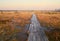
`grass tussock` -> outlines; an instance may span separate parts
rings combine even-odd
[[[49,40],[50,41],[60,41],[60,29],[56,29],[49,31],[50,32],[46,31],[45,32]]]

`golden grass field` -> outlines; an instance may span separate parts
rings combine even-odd
[[[3,14],[0,14],[0,20],[8,20],[12,21],[13,18],[15,21],[15,22],[20,23],[21,26],[23,26],[28,23],[30,23],[30,20],[32,16],[32,13],[31,12],[21,11],[22,12],[18,12],[17,14],[14,12],[3,12]]]
[[[10,12],[6,11],[3,11],[1,15],[1,11],[0,14],[0,40],[3,41],[18,41],[15,36],[17,32],[22,32],[24,28],[24,27],[26,24],[30,24],[30,20],[32,16],[32,13],[31,12],[23,11],[18,12],[18,13],[14,11],[8,11]],[[15,29],[14,25],[12,23],[14,22],[14,23],[19,25],[23,28],[19,29]],[[9,39],[11,38],[9,37],[15,37],[13,38]],[[26,32],[26,34],[27,34],[27,33]],[[23,39],[22,38],[22,40],[23,40]]]
[[[45,27],[49,27],[52,28],[50,27],[55,28],[60,28],[60,11],[59,13],[57,12],[53,12],[49,13],[45,12],[39,12],[41,13],[37,12],[36,14],[39,21],[41,25],[41,26]],[[51,14],[54,13],[56,14]]]
[[[60,12],[50,11],[44,11],[34,10],[30,11],[26,10],[28,11],[4,11],[0,12],[0,40],[3,41],[10,41],[8,40],[13,41],[18,41],[15,36],[17,32],[20,32],[21,30],[21,33],[24,28],[26,24],[30,24],[31,16],[32,18],[32,13],[34,13],[37,17],[37,18],[40,23],[42,27],[49,28],[54,28],[54,30],[49,32],[47,30],[46,33],[47,37],[48,35],[49,41],[59,41],[60,37],[60,30],[59,32],[60,28]],[[14,23],[18,24],[23,28],[19,29],[15,29],[14,25],[12,24]],[[11,39],[10,38],[10,37],[15,37]],[[58,29],[58,30],[57,31],[57,29]],[[26,34],[27,34],[27,33],[26,32]],[[51,35],[52,35],[52,36],[51,37]],[[56,37],[57,37],[57,38],[56,39]]]

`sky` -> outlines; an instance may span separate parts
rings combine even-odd
[[[60,0],[0,0],[0,10],[49,10],[60,9]]]

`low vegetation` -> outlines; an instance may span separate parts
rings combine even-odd
[[[50,41],[60,41],[60,29],[54,29],[50,31],[45,31],[46,34],[49,40]]]
[[[22,29],[24,29],[24,27],[26,24],[30,24],[30,20],[32,16],[32,13],[31,12],[21,11],[20,12],[17,12],[17,11],[15,12],[15,11],[12,11],[12,12],[11,11],[2,11],[2,13],[0,13],[0,41],[18,41],[18,39],[17,38],[16,35],[18,32],[22,32],[23,30]],[[27,35],[27,32],[24,33],[22,33],[22,35],[21,36],[19,36],[21,40],[21,41],[25,39],[25,41],[26,41],[27,37],[24,37],[24,35]],[[21,29],[16,29],[14,24],[21,26]],[[2,14],[3,13],[3,14]],[[21,38],[22,38],[22,39]]]
[[[38,13],[36,14],[39,21],[41,25],[41,26],[46,27],[47,27],[50,28],[48,27],[52,28],[50,27],[55,28],[60,28],[60,13],[53,14],[47,13]],[[54,13],[55,13],[55,12],[54,11]]]

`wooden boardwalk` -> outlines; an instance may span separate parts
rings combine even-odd
[[[37,19],[35,14],[34,13],[31,19],[31,23],[29,29],[29,34],[28,41],[49,41],[45,34],[44,30],[43,29],[40,25],[40,24]]]

